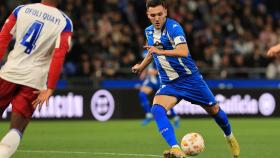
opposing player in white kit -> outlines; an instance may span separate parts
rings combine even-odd
[[[65,14],[55,7],[57,4],[57,0],[42,0],[42,2],[40,3],[18,6],[9,17],[3,27],[0,34],[0,59],[1,61],[13,36],[16,40],[13,50],[9,53],[7,61],[0,71],[0,117],[11,102],[12,106],[12,110],[10,130],[2,139],[0,143],[0,158],[9,158],[14,154],[20,142],[23,133],[29,122],[34,111],[37,106],[41,107],[49,98],[53,93],[63,65],[65,55],[69,48],[70,43],[73,30],[72,22]]]

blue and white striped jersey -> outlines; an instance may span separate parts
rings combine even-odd
[[[155,46],[160,49],[166,50],[170,50],[175,49],[176,46],[180,44],[187,44],[185,34],[182,28],[179,23],[172,19],[168,18],[167,18],[166,22],[163,28],[160,30],[155,29],[153,25],[150,26],[145,29],[146,39],[147,37],[147,42],[149,46]],[[187,57],[172,57],[168,56],[160,55],[153,53],[153,58],[159,72],[160,77],[163,84],[171,81],[175,79],[196,73],[198,70],[195,64],[195,63],[191,57],[190,53],[189,52]]]

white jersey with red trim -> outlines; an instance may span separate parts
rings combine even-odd
[[[0,77],[8,81],[38,89],[42,89],[46,88],[49,68],[50,68],[50,64],[54,50],[61,45],[61,34],[65,32],[73,33],[73,26],[71,20],[62,12],[57,8],[40,3],[19,6],[14,10],[10,18],[5,22],[8,23],[11,19],[16,19],[16,23],[12,27],[9,33],[15,37],[16,41],[13,50],[9,53],[7,61],[0,71]],[[70,45],[71,37],[68,38],[67,45]]]

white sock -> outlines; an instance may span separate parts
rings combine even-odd
[[[233,133],[231,131],[231,134],[225,137],[228,139],[231,139],[233,137]]]
[[[179,116],[175,116],[173,117],[174,121],[176,121],[180,120],[180,117]]]
[[[172,148],[180,148],[180,146],[178,145],[173,145]]]
[[[149,118],[153,118],[152,112],[151,114],[150,112],[145,114],[147,115],[144,117]]]
[[[15,129],[11,129],[2,139],[0,143],[0,158],[8,158],[12,156],[15,152],[17,149],[17,148],[19,145],[21,137],[21,133],[17,130]]]

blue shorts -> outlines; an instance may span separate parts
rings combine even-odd
[[[196,73],[188,76],[178,78],[173,81],[169,82],[171,83],[162,84],[156,95],[164,95],[173,96],[177,98],[178,102],[183,99],[190,102],[194,104],[206,106],[213,106],[217,103],[213,94],[204,80],[200,73]]]
[[[158,76],[150,76],[146,77],[146,78],[143,83],[142,86],[148,87],[152,89],[154,90],[152,91],[157,91],[160,87],[160,81]]]

